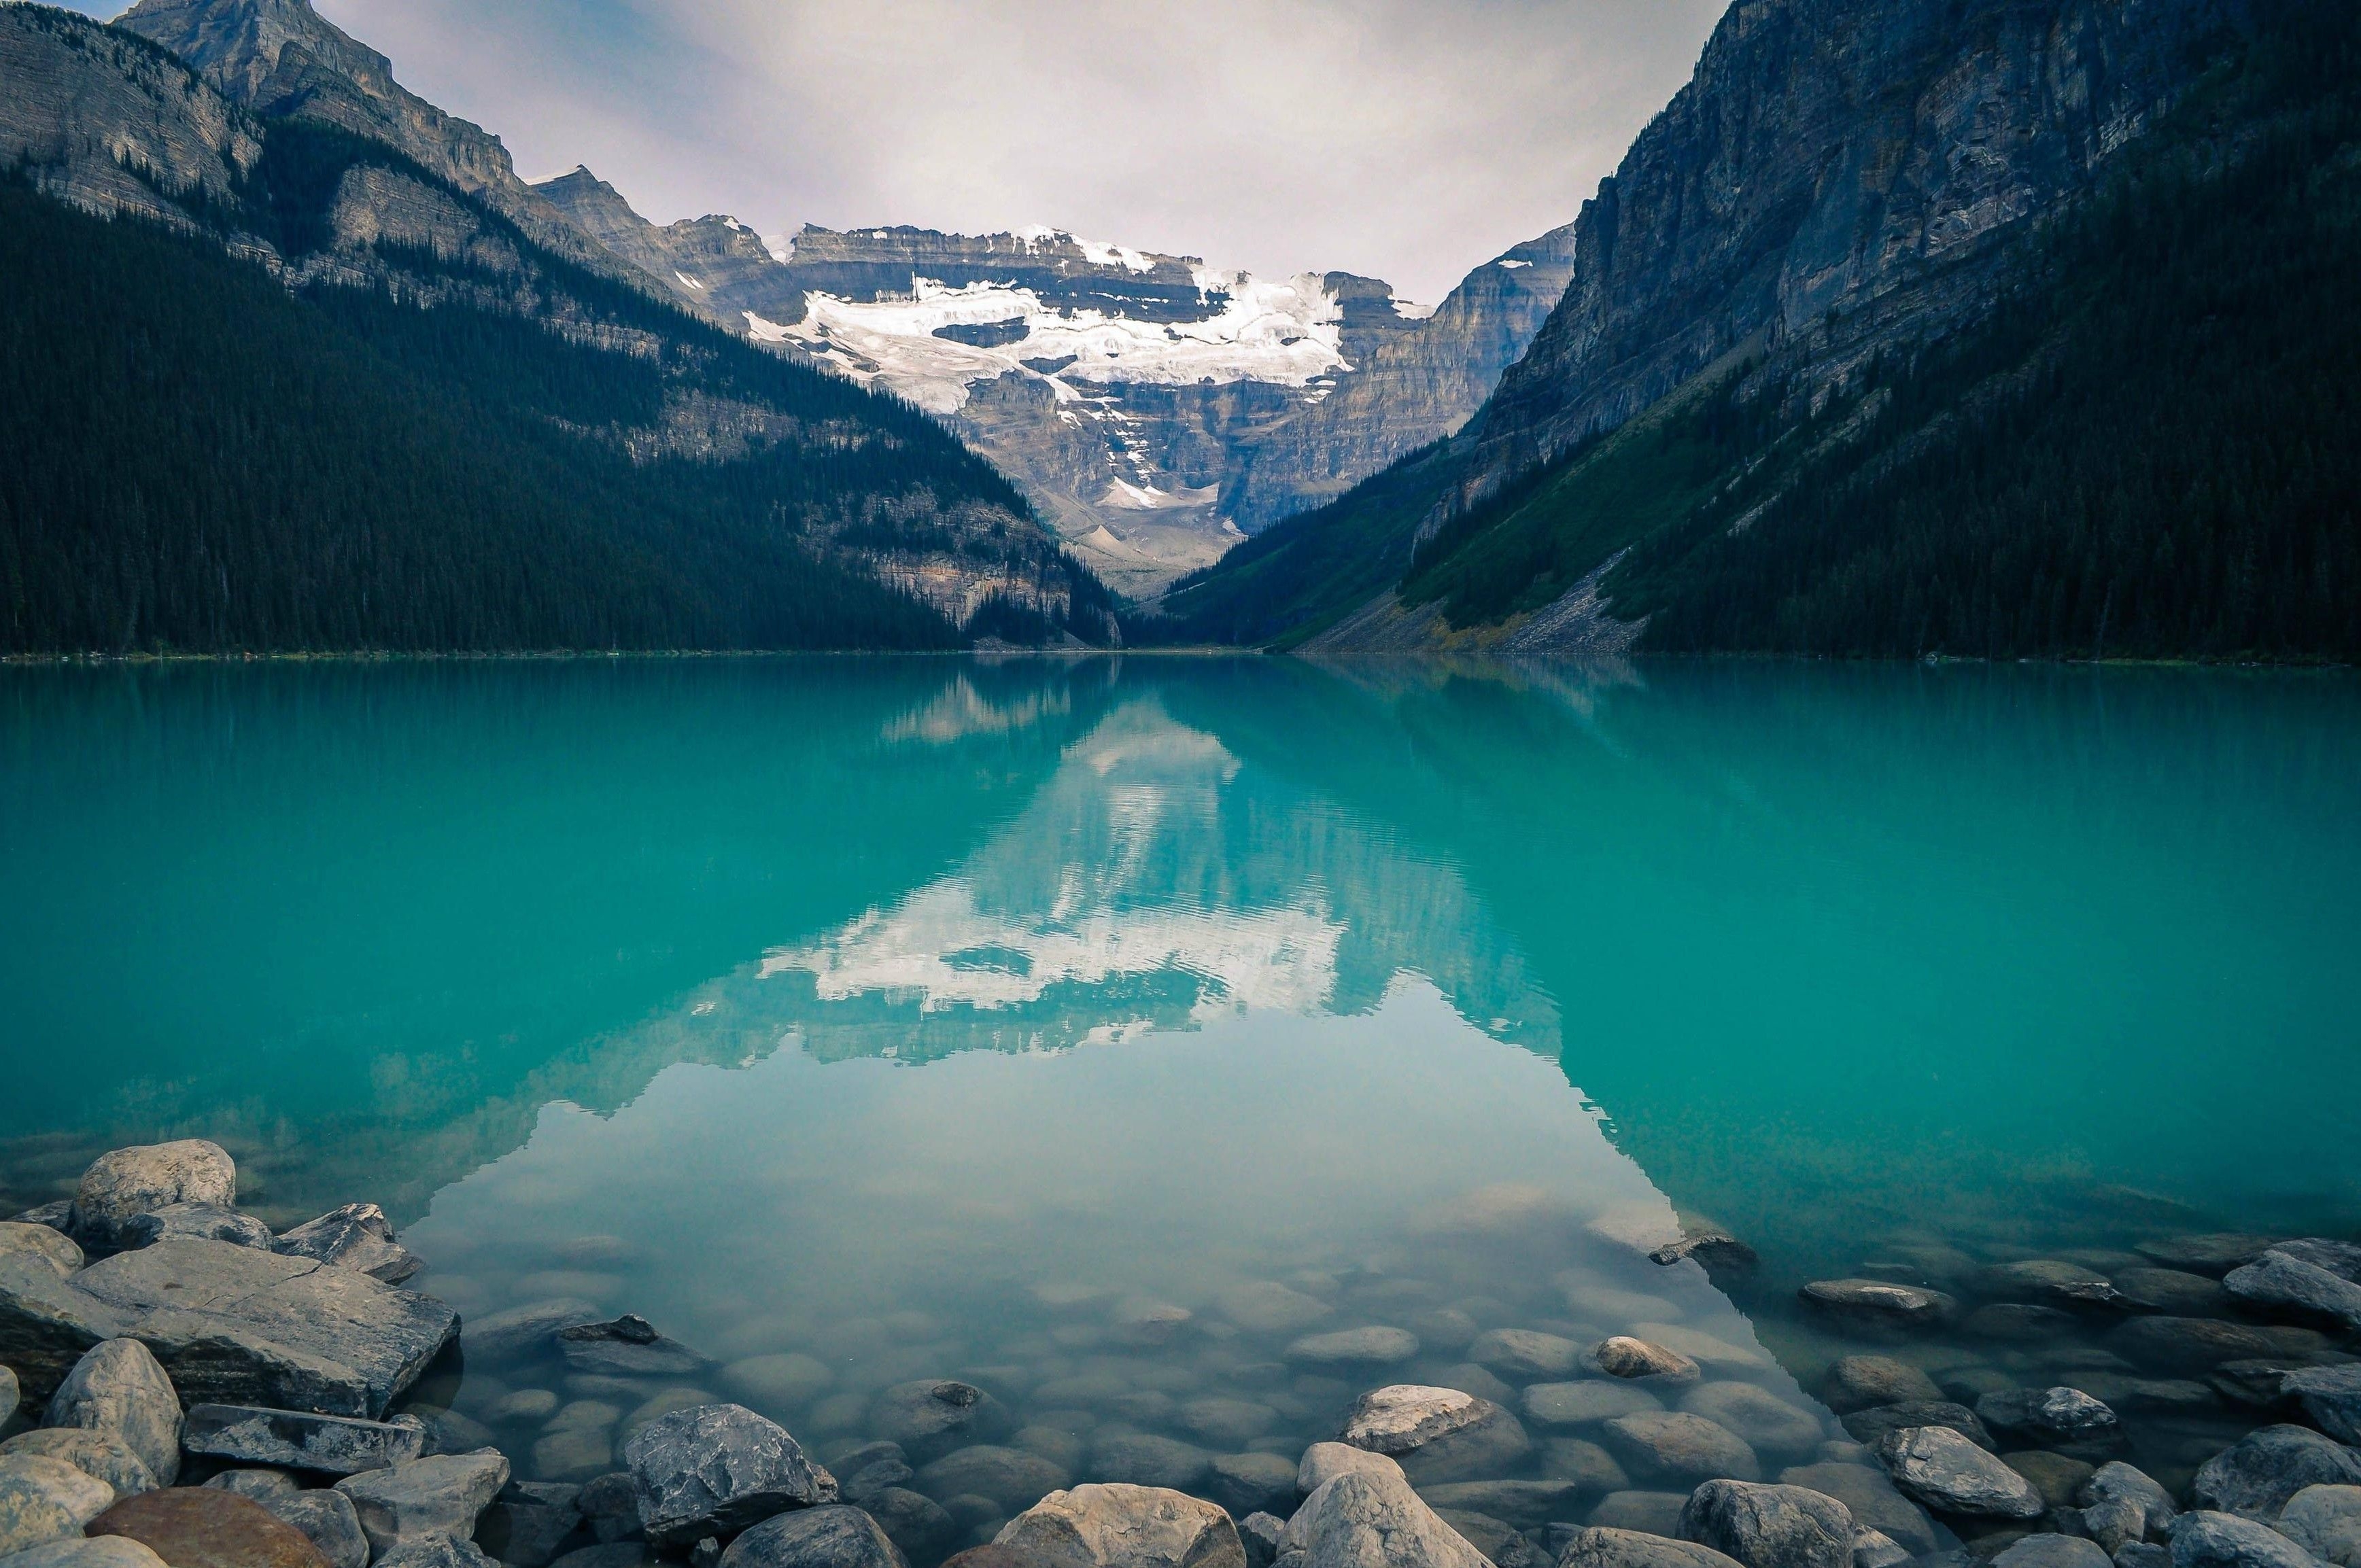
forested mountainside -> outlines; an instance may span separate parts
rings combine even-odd
[[[2361,391],[2361,304],[2353,291],[2361,203],[2356,11],[2326,0],[2268,0],[2250,8],[2158,0],[2136,7],[1880,5],[1841,20],[1811,4],[1746,0],[1727,17],[1694,82],[1585,213],[1586,252],[1565,302],[1468,431],[1314,514],[1285,525],[1169,596],[1162,636],[1346,650],[1476,645],[1513,652],[1765,650],[1887,655],[2340,658],[2361,654],[2361,477],[2348,433]],[[1889,61],[1896,80],[1856,79],[1862,113],[1763,136],[1765,77],[1735,65],[1857,59],[1875,10],[1941,12],[1944,48]],[[1833,212],[1791,202],[1784,218],[1639,224],[1633,192],[1775,178],[1775,152],[1843,174]],[[1862,200],[1869,148],[1908,146],[1927,168],[1983,172],[1947,202],[1897,178],[1875,203]],[[1916,93],[1914,139],[1891,135],[1894,103]]]
[[[767,241],[733,218],[711,216],[659,226],[640,216],[614,187],[583,168],[533,188],[619,257],[782,351],[903,395],[937,415],[1011,477],[1083,561],[1126,592],[1148,596],[1277,520],[1328,500],[1400,455],[1459,429],[1542,326],[1573,271],[1572,225],[1516,247],[1474,269],[1432,313],[1397,299],[1384,280],[1335,271],[1274,280],[1208,266],[1199,258],[1139,252],[1047,229],[966,236],[905,225],[836,231],[808,225],[789,239]]]
[[[208,71],[256,98],[294,71],[302,82],[258,115],[151,40],[41,5],[0,6],[0,652],[950,647],[987,637],[1020,642],[1113,638],[1112,598],[1048,534],[1008,483],[918,411],[734,338],[591,241],[510,174],[496,140],[395,93],[392,141],[376,136],[327,49],[251,24],[286,18],[327,27],[295,0],[203,0],[164,7],[248,49],[217,53]],[[443,146],[432,167],[403,148]]]

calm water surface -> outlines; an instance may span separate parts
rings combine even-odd
[[[550,1447],[539,1420],[492,1424],[528,1472],[592,1474],[640,1401],[719,1390],[770,1410],[824,1449],[867,1436],[876,1390],[913,1377],[967,1376],[1078,1476],[1123,1433],[1291,1457],[1375,1380],[1511,1389],[1466,1363],[1475,1327],[1671,1337],[1837,1431],[1806,1392],[1847,1343],[1788,1308],[1800,1280],[1862,1271],[1945,1282],[1971,1262],[2078,1254],[2101,1262],[2166,1233],[2227,1228],[2353,1234],[2361,1223],[2361,683],[2342,675],[1691,663],[1608,668],[1317,667],[1288,661],[807,661],[0,671],[0,1212],[49,1200],[113,1144],[203,1135],[238,1155],[248,1204],[280,1223],[358,1198],[382,1201],[463,1313],[551,1296],[645,1315],[713,1361],[703,1374],[603,1394],[609,1427]],[[2058,1340],[1908,1346],[1939,1377],[2128,1376],[2097,1324]],[[1762,1253],[1760,1276],[1723,1286],[1642,1255],[1686,1219],[1725,1225]],[[2169,1474],[2254,1420],[2184,1404],[2140,1421],[2143,1457]],[[1410,1328],[1421,1348],[1382,1369],[1289,1358],[1299,1333],[1373,1324]],[[430,1391],[477,1420],[536,1374],[478,1365]],[[1539,1428],[1523,1475],[1576,1464]]]

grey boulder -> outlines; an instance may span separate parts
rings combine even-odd
[[[177,1480],[181,1468],[182,1410],[175,1387],[145,1344],[135,1339],[113,1339],[93,1347],[82,1357],[48,1403],[47,1424],[110,1432],[120,1438],[142,1460],[157,1485],[169,1486]]]
[[[2169,1494],[2158,1482],[2129,1464],[2117,1461],[2102,1465],[2082,1486],[2077,1497],[2085,1530],[2110,1553],[2131,1542],[2164,1541],[2168,1528],[2178,1511]]]
[[[2349,1444],[2361,1444],[2361,1364],[2303,1369],[2287,1373],[2279,1383],[2282,1394],[2298,1399],[2308,1415],[2328,1432]]]
[[[1987,1394],[1978,1400],[1976,1413],[1988,1428],[2028,1440],[2037,1445],[2066,1453],[2114,1447],[2124,1440],[2121,1420],[2107,1404],[2081,1390],[2060,1386],[2040,1390],[2016,1389]]]
[[[1717,1480],[1699,1485],[1684,1508],[1678,1528],[1679,1538],[1717,1550],[1748,1568],[1851,1568],[1855,1523],[1847,1506],[1834,1498],[1801,1486]]]
[[[1631,1530],[1596,1526],[1576,1532],[1560,1552],[1556,1568],[1737,1568],[1735,1561],[1717,1550],[1694,1542]]]
[[[2094,1541],[2060,1533],[2044,1532],[2027,1536],[2008,1546],[1992,1559],[1994,1568],[2110,1568],[2111,1557]]]
[[[1876,1447],[1898,1489],[1936,1512],[2006,1519],[2034,1519],[2045,1511],[2043,1498],[2028,1480],[1957,1431],[1942,1427],[1905,1428],[1888,1433]]]
[[[1496,1403],[1459,1390],[1415,1385],[1393,1385],[1366,1393],[1355,1402],[1339,1433],[1345,1443],[1393,1457],[1411,1482],[1427,1486],[1499,1474],[1531,1452],[1531,1439],[1515,1417]]]
[[[1290,1521],[1281,1540],[1281,1563],[1291,1553],[1301,1553],[1301,1568],[1490,1568],[1487,1559],[1427,1506],[1405,1481],[1375,1474],[1351,1473],[1332,1478],[1309,1497]]]
[[[1629,1380],[1648,1379],[1668,1384],[1694,1384],[1702,1374],[1697,1361],[1664,1345],[1632,1336],[1621,1335],[1609,1337],[1592,1347],[1587,1360],[1609,1376]]]
[[[300,1490],[256,1499],[275,1517],[303,1533],[334,1568],[369,1568],[371,1550],[351,1499],[343,1493],[331,1489]]]
[[[255,1405],[377,1419],[457,1332],[457,1314],[440,1301],[315,1262],[216,1242],[170,1241],[105,1259],[76,1275],[75,1285],[128,1320],[127,1333],[149,1346],[183,1397],[194,1401]]]
[[[2361,1568],[2361,1487],[2340,1486],[2316,1486],[2303,1489],[2289,1501],[2273,1528],[2315,1556],[2340,1568]]]
[[[2171,1568],[2319,1568],[2319,1562],[2309,1552],[2268,1526],[2227,1513],[2202,1510],[2181,1514],[2174,1522],[2171,1532]]]
[[[2284,1423],[2255,1431],[2207,1462],[2197,1473],[2191,1494],[2199,1508],[2268,1522],[2276,1518],[2289,1499],[2308,1486],[2361,1484],[2361,1454],[2311,1429]]]
[[[907,1568],[902,1554],[873,1519],[857,1508],[830,1504],[767,1518],[740,1535],[719,1557],[723,1568]]]
[[[124,1245],[123,1228],[137,1217],[175,1204],[192,1203],[234,1208],[236,1186],[236,1165],[225,1149],[209,1141],[191,1139],[110,1151],[87,1167],[78,1185],[70,1220],[70,1232],[88,1246],[110,1249]]]
[[[1637,1480],[1692,1486],[1708,1479],[1761,1480],[1760,1461],[1752,1447],[1737,1435],[1709,1419],[1687,1412],[1643,1412],[1614,1419],[1603,1426],[1607,1445]]]
[[[445,1534],[432,1534],[412,1538],[380,1552],[376,1559],[377,1568],[492,1568],[492,1561],[474,1541]]]
[[[341,1476],[387,1467],[423,1456],[428,1434],[423,1425],[412,1420],[386,1423],[258,1407],[203,1404],[190,1408],[184,1422],[182,1442],[188,1452],[245,1464],[313,1470]]]
[[[233,1209],[207,1203],[188,1202],[172,1204],[132,1218],[119,1228],[120,1245],[126,1249],[143,1247],[166,1240],[204,1240],[269,1250],[273,1235],[265,1223]]]
[[[641,1519],[649,1541],[659,1547],[688,1545],[706,1536],[726,1535],[787,1510],[836,1501],[835,1480],[817,1466],[785,1430],[740,1405],[716,1404],[674,1412],[649,1423],[626,1442],[623,1457],[633,1476]]]
[[[422,1261],[397,1244],[394,1229],[376,1203],[349,1204],[291,1229],[275,1240],[278,1252],[362,1273],[388,1284],[399,1285],[419,1270]]]
[[[2305,1321],[2331,1322],[2347,1332],[2361,1332],[2361,1284],[2277,1247],[2226,1276],[2222,1283],[2231,1295],[2267,1316],[2292,1316]]]
[[[161,1559],[144,1544],[121,1536],[82,1537],[73,1535],[5,1558],[10,1568],[165,1568]]]
[[[1856,1526],[1852,1543],[1851,1568],[1898,1568],[1911,1561],[1914,1554],[1883,1532],[1862,1526]]]
[[[1006,1524],[994,1543],[1038,1568],[1246,1568],[1246,1551],[1234,1524],[1224,1509],[1173,1490],[1107,1483],[1053,1493]]]
[[[1397,1460],[1345,1442],[1323,1442],[1312,1444],[1303,1454],[1297,1472],[1297,1490],[1306,1497],[1327,1481],[1347,1473],[1367,1473],[1400,1478],[1404,1475]]]
[[[0,1223],[0,1255],[24,1254],[44,1261],[60,1278],[65,1278],[82,1266],[85,1261],[82,1249],[62,1233],[48,1226],[17,1222]]]
[[[0,1365],[0,1427],[5,1427],[13,1417],[21,1401],[21,1386],[14,1369]]]
[[[0,1456],[0,1558],[80,1534],[85,1525],[113,1504],[115,1497],[113,1487],[68,1463],[46,1456],[21,1454]]]
[[[431,1456],[347,1477],[335,1484],[354,1506],[359,1523],[374,1552],[381,1555],[403,1541],[437,1535],[465,1538],[472,1535],[482,1514],[510,1480],[510,1462],[497,1451],[475,1453]]]

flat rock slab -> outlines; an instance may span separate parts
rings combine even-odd
[[[478,1453],[431,1456],[347,1477],[335,1485],[350,1500],[374,1552],[381,1554],[401,1542],[431,1535],[470,1537],[483,1513],[511,1477],[509,1461],[494,1450]]]
[[[129,1321],[126,1333],[148,1345],[184,1398],[377,1419],[458,1332],[458,1315],[440,1301],[312,1260],[214,1242],[167,1242],[104,1260],[77,1275],[72,1284]]]
[[[147,1347],[135,1339],[124,1338],[104,1342],[82,1355],[49,1401],[46,1414],[48,1425],[109,1431],[121,1438],[141,1459],[158,1485],[170,1486],[177,1480],[181,1465],[181,1409],[177,1390]]]
[[[173,1568],[327,1568],[327,1561],[302,1530],[280,1519],[253,1499],[225,1490],[200,1487],[154,1491],[120,1502],[90,1524],[89,1534],[121,1536],[144,1544]]]
[[[901,1555],[873,1517],[857,1508],[841,1505],[827,1505],[771,1517],[739,1536],[719,1560],[724,1568],[906,1568]]]
[[[69,1229],[87,1245],[108,1248],[126,1245],[122,1228],[139,1216],[176,1204],[197,1203],[225,1209],[234,1207],[236,1189],[236,1165],[225,1149],[206,1140],[184,1140],[115,1150],[100,1157],[82,1173],[74,1200]]]
[[[625,1444],[624,1459],[633,1477],[641,1519],[649,1541],[659,1547],[679,1545],[742,1530],[785,1510],[836,1501],[836,1482],[811,1461],[787,1431],[740,1405],[717,1404],[675,1412],[651,1422]]]
[[[181,1432],[186,1451],[248,1464],[313,1470],[341,1476],[388,1467],[423,1456],[427,1433],[422,1424],[377,1422],[262,1407],[202,1404],[190,1408]]]
[[[1051,1494],[1003,1528],[994,1543],[1046,1568],[1246,1568],[1245,1548],[1228,1515],[1219,1508],[1177,1491],[1116,1484],[1085,1486]]]
[[[2033,1519],[2042,1514],[2045,1505],[2037,1488],[2028,1480],[1958,1432],[1943,1426],[1902,1429],[1887,1434],[1876,1449],[1898,1489],[1936,1512],[2006,1519]]]

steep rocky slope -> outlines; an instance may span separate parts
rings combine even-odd
[[[515,194],[494,177],[472,189],[299,95],[258,116],[142,37],[40,5],[0,5],[0,165],[8,170],[12,288],[0,348],[16,452],[0,502],[0,644],[9,649],[942,645],[982,636],[1025,641],[1111,635],[1104,589],[1064,555],[1005,481],[914,411],[725,334],[527,192],[567,242],[554,249],[501,208]],[[252,19],[283,14],[274,0],[226,0],[185,14]],[[74,211],[161,220],[161,225],[93,225]],[[275,78],[299,49],[280,39]],[[242,92],[238,70],[213,78]]]
[[[1432,314],[1405,305],[1383,281],[1334,271],[1277,281],[1042,230],[969,236],[904,226],[840,232],[810,227],[774,246],[731,218],[708,217],[659,227],[640,217],[613,188],[580,169],[536,190],[609,247],[763,341],[865,382],[885,386],[935,413],[1016,480],[1081,557],[1126,592],[1150,595],[1180,573],[1210,563],[1240,536],[1329,499],[1402,453],[1457,429],[1541,324],[1570,274],[1573,231],[1560,229],[1479,268]]]
[[[2352,8],[2325,0],[1739,1],[1719,27],[1693,81],[1642,136],[1578,221],[1574,281],[1546,326],[1462,434],[1177,587],[1144,634],[1353,651],[1608,652],[1649,645],[1864,652],[2335,654],[2361,605],[2361,543],[2323,421],[2353,396],[2356,298],[2330,280],[2350,269]]]

